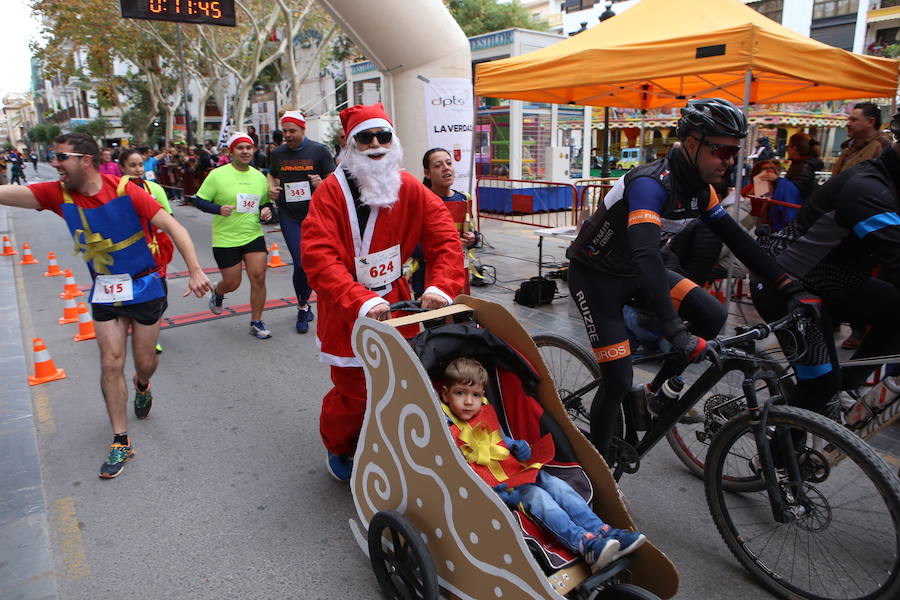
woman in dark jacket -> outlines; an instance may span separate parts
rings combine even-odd
[[[815,174],[824,168],[824,163],[819,157],[819,146],[817,141],[804,133],[796,133],[789,138],[787,148],[787,156],[791,163],[785,177],[793,182],[800,191],[801,201],[805,201],[818,187]]]

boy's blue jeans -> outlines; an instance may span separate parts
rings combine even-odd
[[[518,486],[516,490],[521,494],[521,503],[530,516],[549,531],[572,552],[580,553],[582,540],[587,532],[597,536],[605,524],[591,509],[582,497],[566,482],[541,470],[535,483]]]

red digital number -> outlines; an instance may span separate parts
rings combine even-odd
[[[211,16],[218,19],[222,17],[222,13],[219,7],[219,1],[213,1],[209,3],[209,7],[211,12]]]
[[[166,7],[167,0],[149,0],[148,3],[149,10],[154,13],[160,13],[164,11]]]

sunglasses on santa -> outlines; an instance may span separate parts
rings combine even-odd
[[[739,152],[741,148],[740,146],[729,145],[712,143],[702,139],[696,138],[701,144],[710,148],[710,152],[717,158],[724,161],[734,158]]]
[[[377,138],[379,144],[388,144],[392,139],[392,131],[380,131],[376,132],[370,131],[363,131],[358,133],[354,137],[357,142],[366,145],[372,142],[373,138]]]

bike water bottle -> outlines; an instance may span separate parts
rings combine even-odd
[[[652,396],[648,405],[651,412],[654,416],[658,417],[662,414],[673,404],[678,400],[684,388],[684,379],[680,376],[675,376],[665,381],[657,393]]]

